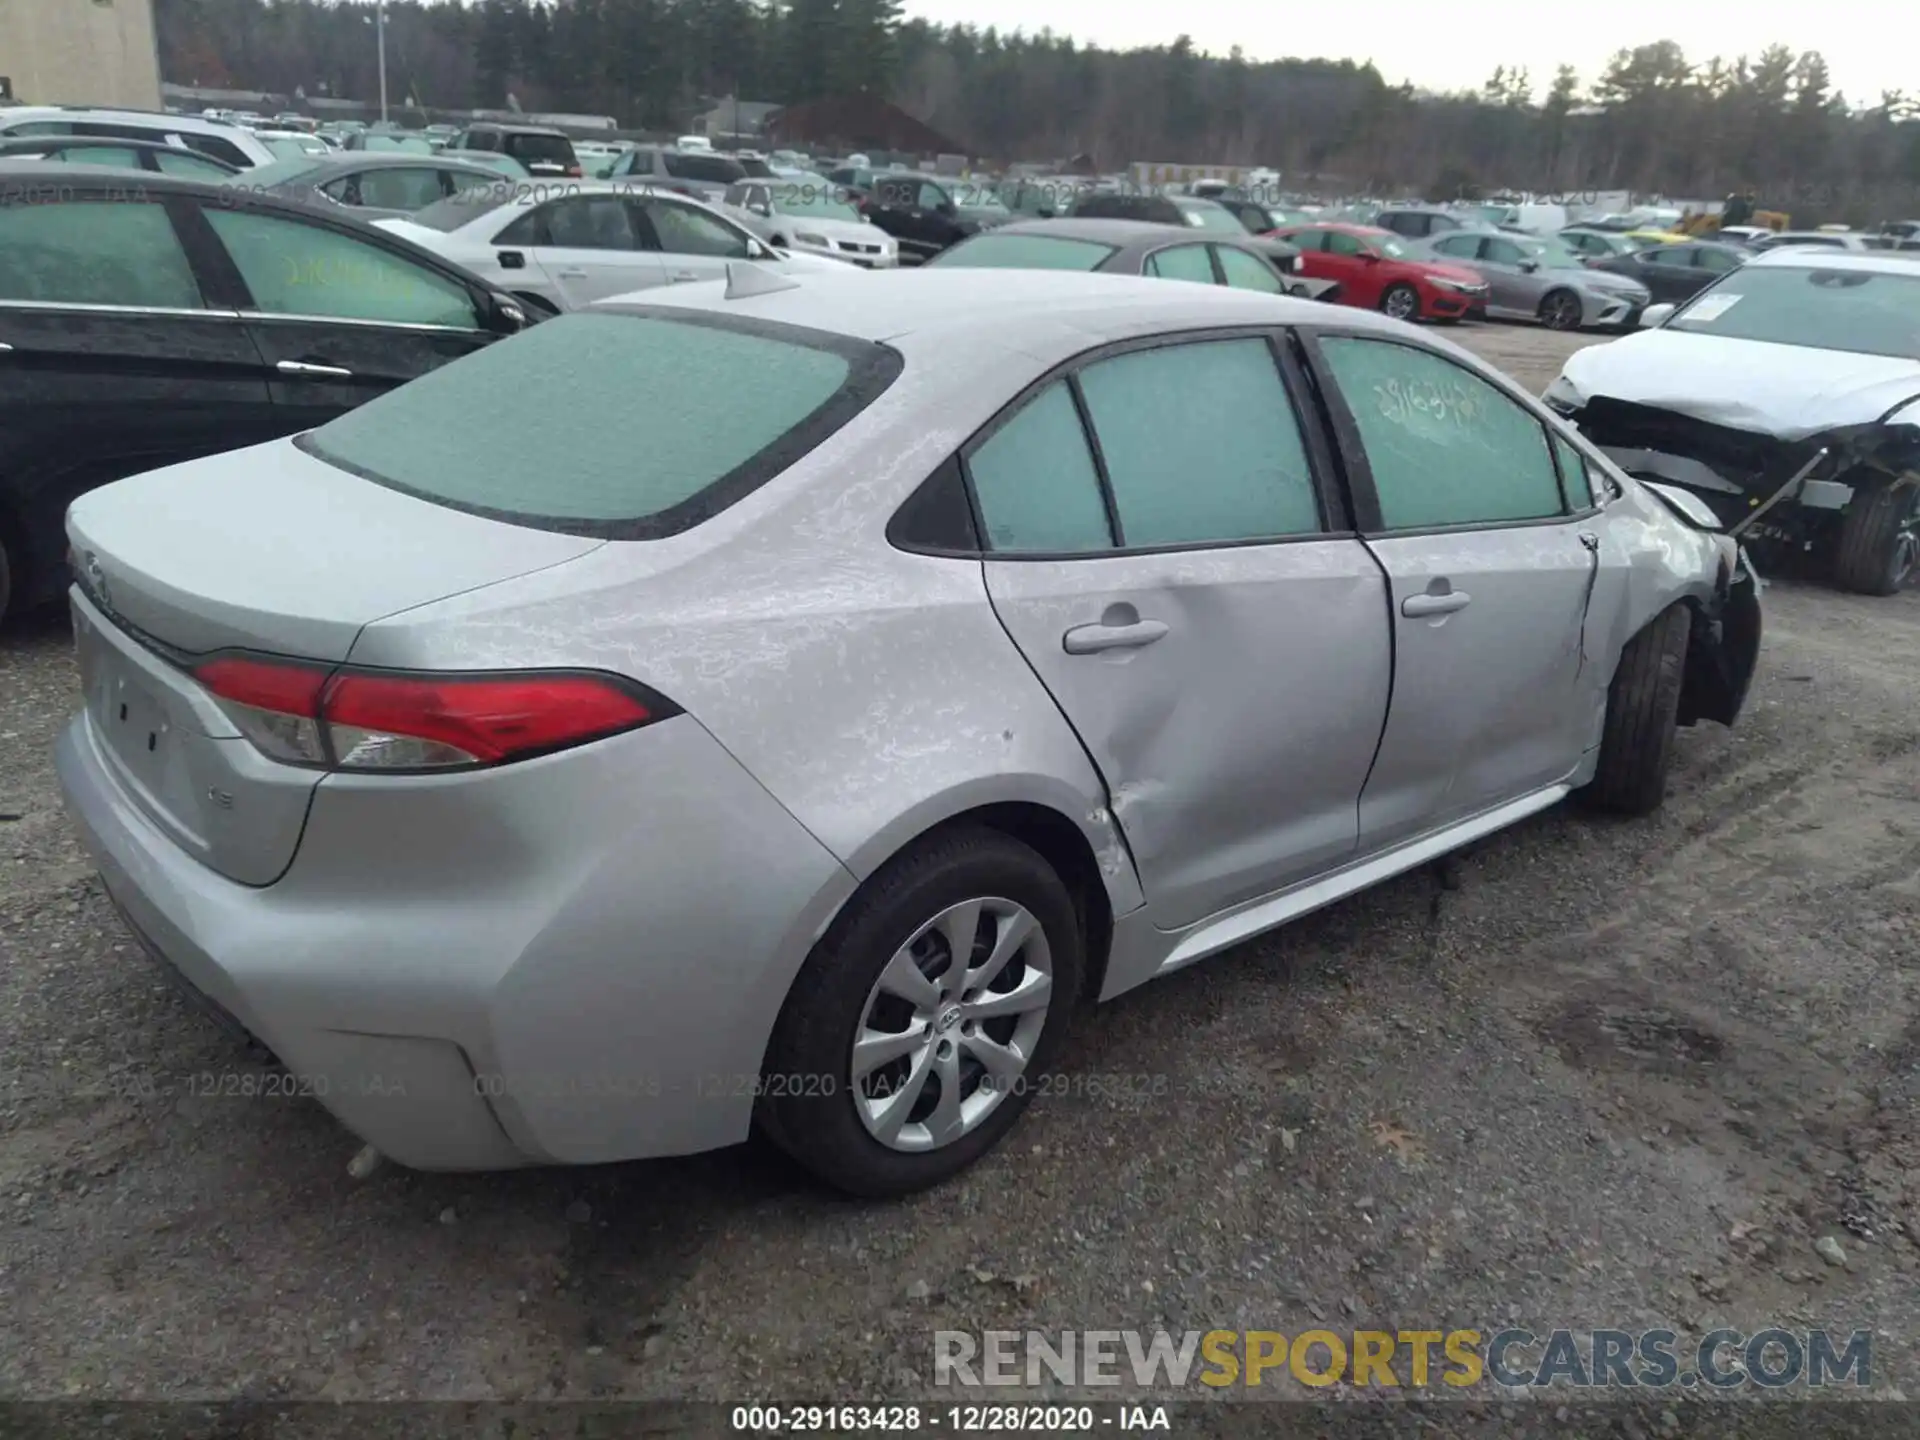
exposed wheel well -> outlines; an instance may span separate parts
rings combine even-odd
[[[1085,945],[1084,987],[1087,998],[1097,997],[1104,982],[1111,941],[1113,916],[1105,885],[1093,849],[1077,825],[1060,812],[1038,804],[1022,802],[1004,802],[980,807],[952,816],[901,847],[902,851],[924,842],[929,836],[955,827],[982,826],[997,830],[1030,846],[1050,864],[1071,892],[1080,921]]]

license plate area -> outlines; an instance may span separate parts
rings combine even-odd
[[[130,668],[96,638],[90,647],[91,657],[82,661],[87,677],[89,707],[95,729],[115,758],[133,775],[151,788],[158,781],[171,757],[173,746],[172,725],[165,709]]]

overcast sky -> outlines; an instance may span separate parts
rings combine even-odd
[[[1917,79],[1908,29],[1894,0],[1824,0],[1820,5],[1775,5],[1699,0],[1677,5],[1591,5],[1558,0],[1455,0],[1443,5],[1396,0],[1298,6],[1255,0],[1183,0],[1177,4],[1119,0],[904,0],[905,14],[935,21],[1035,31],[1043,24],[1082,41],[1118,49],[1169,43],[1184,30],[1199,48],[1224,56],[1237,43],[1251,60],[1315,56],[1373,61],[1388,81],[1437,90],[1478,88],[1499,64],[1527,67],[1541,97],[1560,63],[1572,64],[1588,85],[1614,50],[1671,38],[1694,60],[1757,53],[1771,43],[1820,51],[1849,102],[1877,102],[1882,89],[1914,87]]]

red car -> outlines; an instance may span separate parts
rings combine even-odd
[[[1411,321],[1425,319],[1454,322],[1468,316],[1484,314],[1489,292],[1485,280],[1474,271],[1418,256],[1407,243],[1388,230],[1355,224],[1327,223],[1282,228],[1276,235],[1301,249],[1302,274],[1339,282],[1339,303],[1382,311],[1392,317]]]

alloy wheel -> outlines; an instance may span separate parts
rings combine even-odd
[[[1577,298],[1567,293],[1561,293],[1549,298],[1543,318],[1547,327],[1560,332],[1577,328],[1581,318],[1581,305]]]
[[[1405,287],[1397,287],[1387,295],[1383,309],[1385,314],[1397,320],[1410,320],[1418,310],[1418,298],[1415,292]]]
[[[978,897],[952,905],[921,926],[891,958],[868,993],[850,1052],[851,1092],[862,1123],[872,1137],[895,1151],[922,1152],[943,1148],[976,1129],[1010,1095],[1020,1089],[1046,1023],[1053,990],[1053,962],[1044,928],[1025,907],[1004,898]]]

